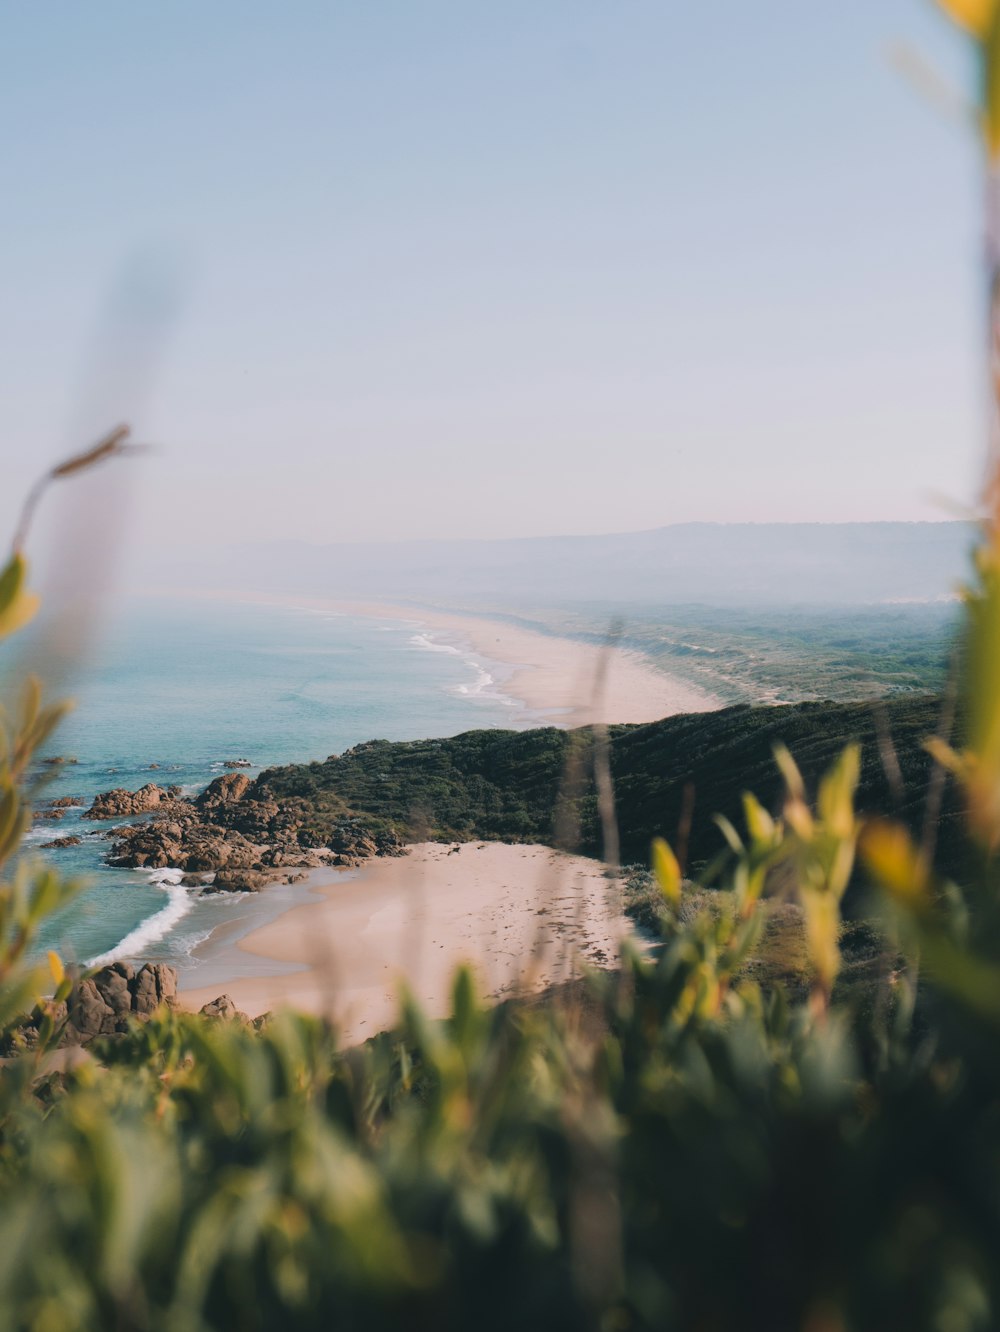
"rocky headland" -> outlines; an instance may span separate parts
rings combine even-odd
[[[393,830],[346,811],[318,828],[310,802],[300,798],[277,800],[262,779],[253,781],[241,772],[226,772],[193,799],[183,797],[179,788],[148,783],[137,791],[115,789],[98,795],[83,817],[99,821],[134,819],[131,823],[117,824],[105,835],[113,842],[106,860],[112,866],[154,869],[172,867],[191,875],[190,883],[216,891],[256,891],[269,882],[294,878],[289,872],[325,866],[352,867],[373,856],[403,854],[406,846]],[[209,884],[203,876],[215,876]]]

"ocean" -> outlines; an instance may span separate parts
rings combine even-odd
[[[66,961],[101,962],[122,958],[170,962],[190,980],[210,951],[206,941],[220,934],[242,933],[298,900],[309,889],[275,885],[258,894],[204,895],[179,885],[180,872],[113,869],[103,863],[108,825],[81,818],[96,793],[118,786],[134,790],[150,780],[195,793],[224,770],[226,760],[248,760],[248,776],[277,764],[315,760],[373,738],[397,740],[449,735],[481,726],[530,726],[536,719],[502,689],[513,668],[488,661],[454,637],[424,628],[419,621],[339,614],[304,606],[157,599],[122,609],[70,688],[77,706],[49,744],[47,753],[76,759],[56,767],[43,799],[71,796],[86,802],[57,821],[37,821],[28,835],[28,849],[88,883],[72,904],[44,927],[38,949],[56,949]],[[72,834],[82,838],[80,846],[45,850],[42,843]]]

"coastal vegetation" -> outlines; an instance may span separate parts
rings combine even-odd
[[[870,812],[899,813],[916,830],[920,825],[932,761],[922,741],[939,729],[943,704],[938,696],[892,700],[876,710],[866,704],[804,704],[770,708],[739,705],[713,712],[670,717],[654,723],[608,727],[608,762],[615,795],[615,821],[623,860],[645,862],[652,837],[684,828],[685,862],[695,869],[706,866],[725,846],[716,815],[739,820],[744,790],[753,789],[768,809],[777,810],[782,800],[781,779],[772,759],[775,742],[785,742],[808,781],[814,783],[849,740],[861,745],[858,807]],[[427,837],[445,840],[501,839],[557,844],[592,855],[602,854],[602,832],[595,779],[593,731],[545,728],[529,731],[473,731],[451,738],[412,742],[372,741],[318,763],[273,769],[263,772],[243,797],[301,803],[305,835],[320,845],[345,817],[370,817],[408,841]],[[956,854],[954,798],[949,796],[937,826],[944,856]]]
[[[617,965],[546,993],[485,1007],[467,970],[455,974],[450,1017],[433,1023],[405,993],[395,1029],[348,1049],[325,1021],[285,1012],[248,1025],[221,1002],[201,1016],[176,1010],[167,977],[113,967],[93,979],[68,975],[54,954],[44,976],[27,962],[39,923],[74,891],[50,870],[16,854],[32,798],[33,759],[56,719],[31,687],[7,738],[3,813],[8,880],[0,901],[0,1023],[8,1053],[0,1078],[0,1319],[10,1327],[103,1329],[436,1328],[988,1328],[996,1323],[1000,1200],[995,1177],[1000,930],[995,877],[1000,535],[990,528],[969,604],[961,726],[950,728],[939,697],[886,704],[743,708],[601,731],[475,732],[446,741],[365,744],[324,762],[223,778],[192,803],[159,788],[98,800],[90,813],[119,817],[166,803],[164,821],[252,819],[255,804],[299,846],[331,845],[331,831],[402,836],[541,838],[602,848],[602,760],[617,789],[623,854],[652,853],[652,869],[631,891],[659,945],[649,953],[626,944]],[[112,1034],[75,1053],[58,1045],[87,985],[115,1015]],[[18,552],[0,581],[0,631],[27,619],[26,565]],[[953,791],[938,803],[935,772],[953,771]],[[842,919],[853,883],[864,921]]]
[[[847,702],[942,691],[947,681],[961,619],[958,597],[921,601],[822,605],[806,601],[789,607],[755,603],[752,597],[739,606],[676,604],[655,600],[563,602],[525,611],[499,603],[490,613],[537,632],[567,635],[598,644],[606,640],[609,623],[621,623],[621,645],[642,653],[670,672],[730,702]]]

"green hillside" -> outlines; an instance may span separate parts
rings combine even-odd
[[[900,812],[915,829],[922,820],[931,764],[921,742],[938,728],[941,699],[928,696],[883,704],[803,704],[765,708],[740,705],[714,712],[676,716],[655,723],[611,727],[610,753],[622,854],[625,861],[644,861],[654,834],[674,838],[686,809],[690,809],[689,862],[693,867],[712,858],[723,844],[713,817],[718,811],[739,822],[742,791],[753,789],[766,804],[776,804],[780,787],[772,746],[780,739],[789,746],[808,781],[813,781],[848,740],[860,740],[864,752],[858,806],[865,811]],[[592,732],[544,728],[522,732],[482,729],[451,738],[409,742],[371,741],[320,762],[268,770],[257,779],[255,796],[304,800],[310,808],[306,834],[324,842],[331,824],[342,821],[346,811],[387,822],[408,838],[511,840],[567,844],[588,854],[600,855],[601,843],[594,788]],[[879,729],[889,739],[899,767],[901,791],[893,790],[880,754]],[[941,828],[942,854],[950,852],[953,809],[947,807]]]

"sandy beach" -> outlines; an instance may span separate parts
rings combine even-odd
[[[598,964],[614,961],[625,924],[615,890],[596,861],[557,854],[547,847],[494,844],[419,845],[403,858],[375,861],[354,877],[331,872],[310,884],[323,900],[294,907],[239,939],[235,977],[181,991],[184,1005],[196,1009],[224,992],[250,1017],[284,1005],[334,1018],[346,1040],[355,1042],[386,1028],[396,1017],[400,982],[405,981],[432,1015],[447,1012],[453,970],[461,961],[473,964],[482,994],[497,999],[523,985],[536,990],[570,975],[576,957]],[[394,603],[347,603],[308,598],[272,598],[298,607],[405,623],[437,645],[459,649],[495,671],[494,687],[511,700],[511,726],[646,722],[681,712],[710,710],[723,705],[720,698],[660,670],[641,655],[526,630],[496,619]]]
[[[250,1017],[286,1005],[335,1019],[346,1042],[357,1042],[388,1027],[396,1016],[400,983],[405,982],[432,1016],[447,1013],[453,969],[462,961],[473,964],[482,995],[499,999],[523,986],[535,991],[570,976],[583,958],[594,965],[613,964],[626,923],[621,914],[616,883],[605,878],[600,863],[531,845],[469,844],[456,848],[425,842],[401,858],[378,860],[355,877],[335,876],[319,887],[323,900],[294,908],[240,940],[235,947],[257,958],[300,965],[300,971],[247,978],[180,992],[184,1005],[195,1010],[224,991]]]
[[[350,601],[260,593],[249,597],[243,591],[188,588],[172,590],[195,599],[274,604],[408,623],[443,644],[465,646],[474,654],[506,668],[501,691],[513,701],[511,720],[517,724],[576,726],[594,723],[644,723],[679,713],[709,711],[725,706],[725,700],[707,690],[659,669],[644,654],[618,647],[607,649],[592,643],[526,629],[489,616],[395,602]]]
[[[523,629],[498,619],[443,610],[386,603],[350,603],[328,603],[328,608],[346,613],[415,622],[420,628],[446,640],[467,643],[474,653],[513,668],[502,684],[503,692],[526,706],[534,724],[581,725],[595,723],[641,723],[680,713],[712,710],[723,706],[723,700],[707,691],[659,669],[640,653],[620,648],[605,649],[593,644]]]

